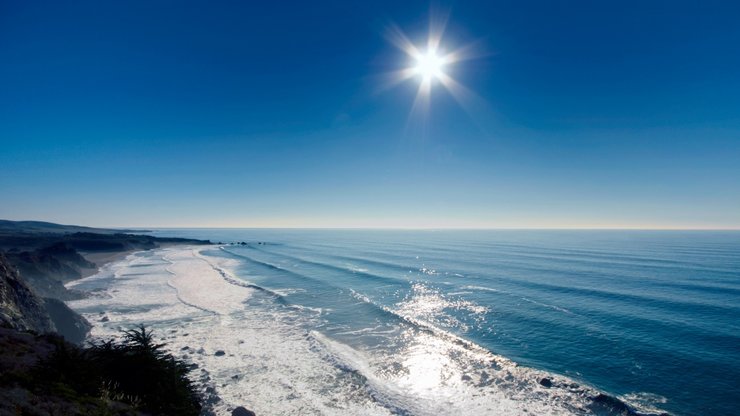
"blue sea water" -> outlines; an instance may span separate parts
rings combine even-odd
[[[740,232],[668,231],[553,231],[507,230],[454,231],[206,229],[166,229],[154,231],[154,235],[202,238],[224,243],[243,242],[247,245],[225,245],[205,250],[205,255],[235,260],[234,275],[270,295],[255,299],[253,307],[290,306],[315,315],[310,328],[331,340],[369,353],[391,357],[409,342],[408,333],[399,330],[399,325],[417,324],[434,334],[448,334],[470,342],[524,366],[565,376],[617,397],[636,408],[682,415],[739,415],[740,409]]]

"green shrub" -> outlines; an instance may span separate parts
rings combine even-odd
[[[87,397],[94,397],[102,400],[125,403],[140,411],[155,415],[199,415],[201,410],[198,394],[187,376],[189,369],[184,363],[164,351],[165,344],[155,342],[151,331],[141,325],[135,329],[124,331],[121,341],[110,340],[93,344],[88,348],[82,349],[61,341],[55,344],[55,352],[37,367],[35,378],[39,382],[36,386],[41,386],[51,393],[67,398],[76,395],[79,401]]]

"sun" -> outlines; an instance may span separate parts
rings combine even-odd
[[[445,64],[445,59],[437,54],[435,50],[430,50],[425,53],[420,54],[416,57],[416,64],[413,69],[417,74],[421,76],[423,80],[429,80],[439,78],[444,75],[443,69]]]
[[[388,26],[385,35],[388,41],[406,54],[405,67],[386,73],[382,89],[386,89],[406,81],[413,80],[418,82],[418,89],[411,110],[411,115],[415,117],[419,115],[425,118],[428,113],[433,89],[440,88],[447,91],[468,113],[477,112],[481,108],[487,108],[484,101],[472,91],[453,78],[453,73],[460,73],[460,67],[463,61],[475,59],[482,57],[478,42],[453,48],[442,41],[448,18],[448,12],[441,12],[431,9],[429,20],[429,30],[425,44],[413,43],[398,26],[392,24]]]

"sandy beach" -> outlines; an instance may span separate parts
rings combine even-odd
[[[93,325],[91,339],[105,339],[118,335],[120,331],[142,323],[152,328],[173,354],[191,363],[194,370],[191,374],[216,414],[227,414],[237,406],[245,406],[261,415],[310,413],[333,415],[353,414],[378,415],[389,414],[388,410],[374,402],[369,395],[365,400],[347,399],[352,392],[337,388],[337,379],[346,375],[323,358],[320,342],[290,322],[295,317],[282,311],[278,313],[248,311],[247,303],[256,291],[230,277],[224,266],[202,256],[198,247],[171,247],[157,250],[130,253],[123,259],[103,266],[98,274],[67,284],[68,288],[89,292],[90,297],[70,302],[69,306],[85,316]]]
[[[97,267],[83,268],[80,270],[81,274],[81,278],[89,277],[100,272],[102,268],[110,264],[123,260],[128,256],[137,250],[125,250],[127,251],[103,252],[88,252],[80,251],[80,254],[87,260],[95,264]]]

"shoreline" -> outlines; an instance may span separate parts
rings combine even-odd
[[[70,307],[70,302],[77,299],[93,296],[93,292],[75,290],[76,283],[100,274],[115,264],[123,262],[132,255],[143,252],[160,250],[171,247],[197,247],[191,243],[177,242],[163,242],[156,247],[139,249],[131,248],[113,251],[88,251],[80,250],[75,252],[79,257],[96,267],[82,267],[78,269],[80,274],[78,278],[62,282],[62,288],[67,293],[74,293],[74,297],[61,299],[53,297],[47,298],[46,302],[62,304],[61,310],[58,306],[54,313],[47,307],[56,325],[63,325],[65,329],[57,328],[58,332],[66,337],[75,344],[81,344],[90,337],[91,332],[95,325],[95,321],[89,317],[84,316]]]
[[[75,279],[70,282],[92,276],[100,272],[105,266],[125,259],[129,255],[142,250],[138,250],[130,249],[132,250],[127,250],[112,252],[93,252],[79,251],[80,255],[84,257],[87,260],[95,264],[95,267],[81,269],[81,276],[79,279]]]
[[[249,400],[235,400],[225,403],[219,390],[226,382],[235,380],[230,377],[222,380],[217,373],[225,370],[221,364],[225,362],[236,371],[239,366],[233,366],[234,346],[227,346],[223,336],[216,335],[213,331],[238,321],[235,316],[247,312],[242,303],[251,296],[254,290],[229,284],[212,264],[201,257],[199,252],[204,246],[173,244],[165,247],[122,253],[109,257],[109,261],[96,274],[67,283],[68,287],[86,293],[87,297],[68,302],[71,308],[86,318],[93,325],[87,339],[108,339],[118,337],[121,329],[129,329],[139,324],[147,325],[170,353],[189,363],[191,370],[190,376],[202,394],[204,408],[209,409],[207,414],[228,414],[240,405],[253,409]]]
[[[191,243],[164,242],[159,244],[158,247],[138,249],[128,249],[117,251],[94,251],[78,250],[78,253],[87,260],[95,264],[95,267],[89,268],[83,268],[80,270],[81,274],[80,278],[68,281],[67,283],[93,276],[101,271],[105,267],[111,264],[124,260],[130,255],[140,252],[151,251],[175,247],[203,247],[209,245],[194,245]]]
[[[259,311],[246,304],[260,291],[226,280],[223,275],[229,260],[201,256],[202,246],[177,246],[133,253],[127,258],[109,264],[98,274],[69,283],[70,288],[91,293],[89,297],[68,302],[69,306],[90,321],[93,326],[88,338],[107,339],[119,336],[121,330],[143,323],[166,345],[167,351],[188,363],[191,369],[191,377],[203,396],[203,405],[214,415],[230,415],[233,410],[242,406],[261,415],[282,414],[301,414],[307,408],[324,415],[391,415],[390,411],[367,394],[362,401],[346,397],[351,391],[330,392],[333,380],[346,377],[346,370],[325,359],[328,352],[317,353],[316,348],[324,348],[319,340],[287,321],[283,310]],[[299,316],[299,311],[289,311],[293,320]]]
[[[69,302],[72,308],[90,320],[93,325],[90,338],[105,339],[117,336],[120,330],[144,323],[165,343],[169,352],[189,363],[192,378],[204,396],[204,403],[214,414],[227,415],[237,406],[245,406],[260,414],[296,414],[310,409],[319,414],[336,415],[387,415],[409,411],[415,414],[436,414],[444,409],[466,408],[480,414],[508,410],[512,414],[525,414],[533,409],[543,414],[564,414],[577,409],[588,409],[592,403],[605,407],[624,406],[621,402],[585,384],[574,385],[571,379],[535,369],[524,368],[504,360],[489,360],[493,353],[480,354],[464,345],[447,345],[460,353],[473,355],[499,377],[511,377],[525,384],[510,391],[487,385],[479,388],[454,380],[454,393],[465,400],[457,402],[454,395],[439,403],[426,396],[436,390],[409,392],[404,382],[381,376],[366,352],[328,338],[305,324],[309,322],[298,308],[263,307],[269,299],[258,290],[228,279],[230,267],[238,265],[234,260],[203,255],[204,246],[178,246],[136,252],[107,266],[98,275],[79,280],[70,285],[80,290],[94,288],[93,297]],[[432,334],[425,334],[418,346],[433,347],[445,342]],[[553,407],[550,401],[568,393],[568,400]],[[425,356],[442,358],[441,352],[433,348],[425,352]],[[477,380],[471,367],[461,373]],[[530,396],[526,402],[514,398],[522,394]]]

